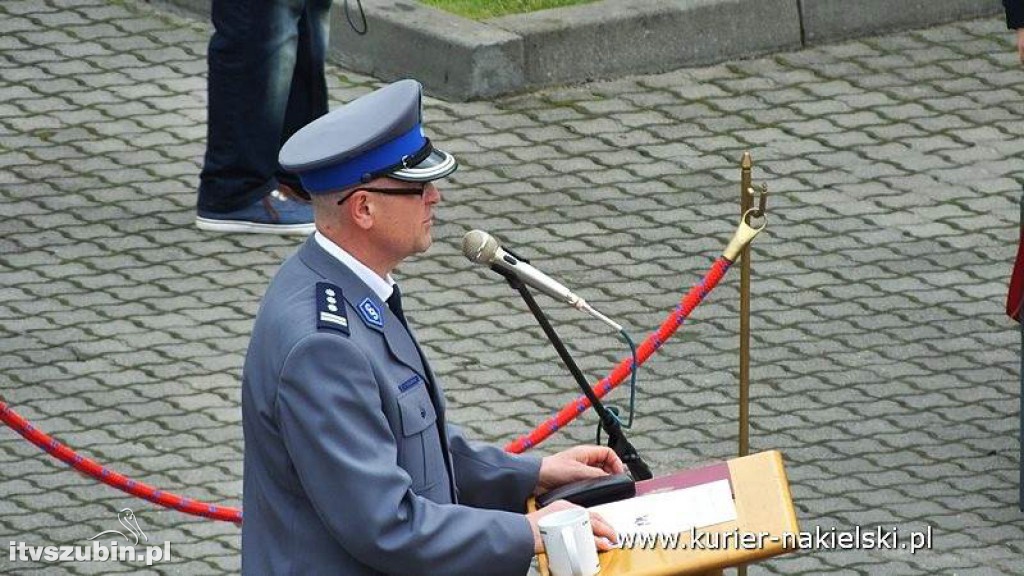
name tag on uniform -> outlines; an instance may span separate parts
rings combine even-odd
[[[398,388],[400,393],[405,392],[411,389],[424,381],[422,379],[419,375],[414,375],[414,376],[400,384]]]

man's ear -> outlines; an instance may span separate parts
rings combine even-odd
[[[358,227],[365,230],[373,227],[376,208],[372,196],[366,192],[361,190],[356,190],[346,203],[350,218]]]

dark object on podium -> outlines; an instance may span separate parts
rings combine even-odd
[[[583,507],[589,507],[634,497],[636,490],[634,481],[627,474],[618,474],[616,475],[609,475],[598,478],[579,481],[561,486],[536,498],[537,508],[542,508],[557,500],[565,500]]]

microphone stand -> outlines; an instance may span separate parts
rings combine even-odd
[[[593,391],[583,374],[527,287],[515,275],[493,265],[492,270],[505,277],[511,287],[517,290],[542,328],[545,334],[570,372],[598,415],[603,429],[608,437],[608,445],[628,468],[634,480],[647,480],[653,477],[649,468],[626,437],[617,418],[608,411]],[[518,260],[526,261],[517,256]]]

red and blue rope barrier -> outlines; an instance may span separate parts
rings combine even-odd
[[[637,366],[641,365],[655,353],[678,329],[693,311],[717,285],[733,263],[723,256],[716,260],[706,274],[684,297],[680,303],[661,325],[659,329],[647,337],[637,349]],[[520,453],[535,447],[590,408],[591,403],[583,394],[566,404],[555,416],[541,424],[531,432],[507,444],[504,448],[507,452]],[[632,371],[633,357],[624,358],[605,378],[598,381],[592,388],[597,397],[601,398],[628,378]]]
[[[161,490],[127,477],[83,456],[35,427],[11,408],[6,402],[0,399],[0,420],[27,440],[52,456],[84,474],[128,494],[187,514],[240,524],[242,520],[242,510],[238,508],[214,505]],[[743,216],[739,228],[721,257],[716,260],[705,275],[684,297],[679,304],[655,332],[648,336],[638,349],[636,363],[640,365],[653,355],[678,329],[694,310],[719,283],[735,260],[740,250],[764,228],[764,224],[755,229],[746,222],[752,211]],[[505,450],[512,453],[520,453],[539,444],[591,407],[590,402],[584,395],[563,406],[556,416],[543,423],[530,433],[506,445]],[[631,356],[621,361],[605,378],[597,382],[593,389],[598,398],[603,397],[632,374],[633,360]]]
[[[741,216],[739,226],[722,254],[712,265],[705,275],[683,298],[679,306],[669,315],[656,332],[647,337],[639,348],[636,361],[637,366],[643,363],[671,337],[693,311],[718,284],[746,246],[767,226],[763,194],[760,208],[749,210]],[[512,453],[520,453],[536,446],[590,408],[590,401],[582,395],[566,405],[552,418],[539,425],[534,431],[507,444],[504,449]],[[624,359],[603,379],[591,388],[599,399],[620,384],[632,373],[633,360],[632,356]],[[752,218],[762,219],[761,224],[755,227],[750,224]]]
[[[131,495],[147,500],[166,508],[178,510],[187,514],[236,523],[242,523],[242,509],[215,505],[183,497],[173,493],[160,490],[146,484],[131,479],[81,455],[35,427],[12,409],[6,402],[0,400],[0,420],[33,444],[82,473]]]

